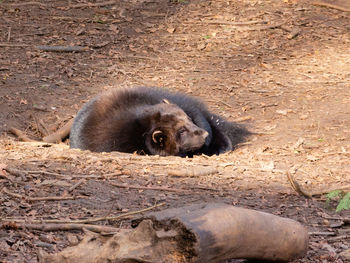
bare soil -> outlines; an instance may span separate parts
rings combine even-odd
[[[216,201],[268,212],[297,220],[309,227],[310,244],[307,256],[294,262],[350,262],[350,211],[334,212],[338,201],[327,202],[324,193],[340,188],[349,189],[350,179],[350,23],[349,4],[345,1],[318,2],[290,0],[258,1],[254,0],[230,1],[173,0],[93,1],[80,0],[64,1],[4,1],[0,2],[0,158],[0,214],[2,227],[0,231],[0,262],[36,262],[41,249],[51,254],[76,243],[83,237],[83,231],[42,231],[19,227],[32,222],[53,219],[69,221],[119,215],[164,203],[158,210],[203,201]],[[192,158],[141,156],[118,153],[95,153],[72,150],[66,144],[22,143],[7,132],[11,126],[25,131],[32,138],[38,138],[57,129],[74,116],[83,103],[98,93],[110,87],[157,86],[180,91],[199,97],[208,104],[210,109],[230,120],[246,124],[255,134],[236,151],[213,157],[199,156]],[[55,46],[81,46],[86,48],[81,52],[54,52],[39,50],[40,45]],[[129,228],[131,219],[142,214],[137,214],[120,219],[99,221],[95,224]],[[307,198],[294,191],[286,175],[291,175],[312,198]],[[74,200],[37,200],[36,197],[59,197]]]

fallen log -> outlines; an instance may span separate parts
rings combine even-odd
[[[308,242],[308,234],[306,228],[294,220],[283,218],[266,213],[247,209],[234,207],[226,204],[209,203],[194,205],[152,213],[134,222],[136,229],[122,231],[116,234],[107,236],[94,233],[89,233],[78,246],[68,248],[59,253],[50,255],[42,252],[40,256],[40,262],[63,262],[67,263],[74,262],[144,262],[176,262],[185,263],[189,262],[208,263],[215,263],[230,259],[252,259],[270,261],[287,262],[304,256],[307,250]]]

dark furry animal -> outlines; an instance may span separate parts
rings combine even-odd
[[[203,153],[207,155],[220,154],[234,149],[235,145],[243,141],[249,133],[245,128],[234,123],[229,122],[217,115],[210,113],[202,102],[190,96],[180,93],[172,93],[159,88],[143,88],[118,89],[105,93],[93,99],[84,105],[75,118],[70,135],[70,147],[100,152],[105,151],[135,152],[148,154],[190,156]]]
[[[70,135],[70,144],[71,148],[79,148],[99,152],[103,152],[118,151],[131,153],[136,152],[155,155],[186,155],[187,152],[192,152],[199,149],[204,145],[208,132],[195,125],[181,108],[163,98],[155,99],[150,90],[136,89],[131,89],[127,90],[114,90],[101,95],[88,102],[79,112],[73,123]]]

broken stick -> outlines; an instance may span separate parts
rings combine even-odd
[[[5,193],[10,196],[24,200],[29,201],[55,201],[70,200],[81,199],[85,199],[89,197],[85,196],[55,196],[37,197],[31,197],[23,196],[19,194],[11,192],[6,188],[5,187],[1,190]]]
[[[26,142],[35,142],[35,140],[31,139],[23,132],[22,131],[12,127],[9,129],[9,133],[10,132],[19,138],[19,140]]]
[[[313,5],[318,6],[330,8],[346,12],[350,12],[350,8],[347,8],[342,6],[338,4],[334,4],[321,1],[316,1],[312,3]]]
[[[3,223],[3,227],[8,228],[16,228],[32,230],[36,230],[48,232],[53,231],[62,231],[81,230],[81,231],[85,229],[98,233],[105,233],[118,232],[120,229],[114,227],[98,225],[86,224],[31,224],[21,223],[19,224],[15,222],[5,222],[7,223]]]
[[[292,173],[287,172],[287,177],[293,189],[299,194],[308,198],[311,198],[312,196],[311,194],[301,188],[299,184],[294,178],[291,174]]]
[[[88,51],[89,49],[88,47],[76,46],[53,46],[39,45],[41,46],[36,46],[36,48],[43,51],[56,52],[79,52]]]
[[[42,141],[49,143],[58,143],[60,142],[69,135],[71,128],[74,119],[71,119],[62,127],[55,132],[47,136],[43,137]]]

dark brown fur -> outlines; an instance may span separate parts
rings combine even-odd
[[[115,90],[105,93],[98,97],[87,103],[78,114],[72,128],[70,138],[71,148],[79,148],[99,152],[121,151],[130,153],[135,152],[156,155],[186,155],[187,152],[192,152],[201,148],[204,144],[208,133],[194,124],[188,116],[181,108],[174,104],[159,99],[152,101],[148,101],[138,93],[134,88],[130,90]]]

